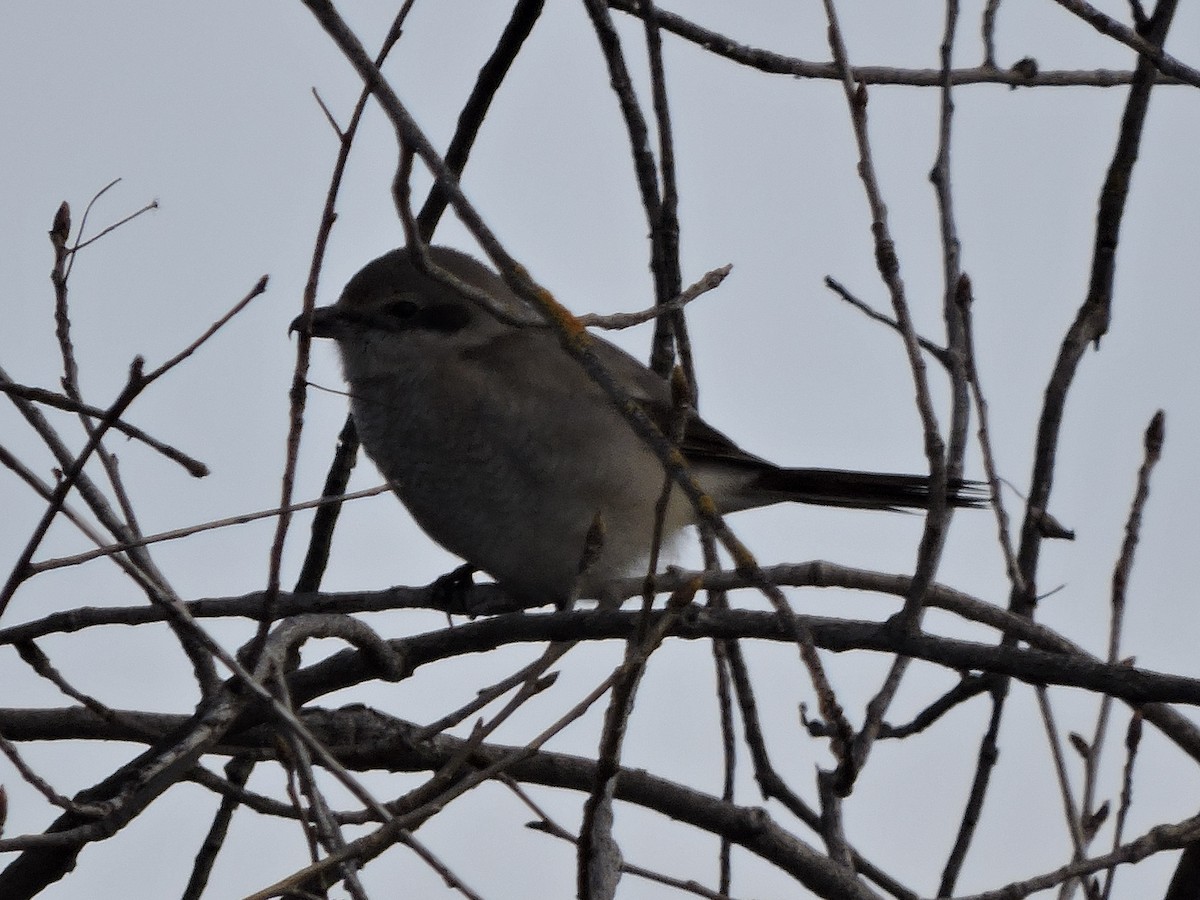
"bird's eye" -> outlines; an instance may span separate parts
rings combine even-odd
[[[382,307],[382,312],[389,317],[399,320],[411,319],[418,311],[418,304],[408,299],[398,299],[388,303]]]
[[[421,326],[430,330],[450,334],[458,331],[464,328],[470,320],[470,312],[462,304],[454,303],[452,304],[434,304],[425,308],[421,315]]]

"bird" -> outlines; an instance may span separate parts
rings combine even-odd
[[[600,598],[611,580],[629,574],[649,556],[656,525],[656,507],[664,488],[664,466],[610,399],[530,307],[492,269],[466,253],[444,246],[427,246],[416,252],[402,246],[371,261],[349,280],[336,303],[297,317],[290,328],[336,342],[362,447],[423,531],[442,547],[493,578],[505,594],[522,605],[569,607],[577,598]],[[668,381],[613,344],[593,334],[594,355],[626,393],[666,434],[674,425],[688,469],[722,514],[790,501],[827,506],[878,509],[927,508],[931,499],[927,476],[779,466],[745,451],[694,413],[685,411],[681,428]],[[698,520],[691,502],[675,487],[663,515],[662,536],[668,539]],[[952,480],[947,501],[958,508],[983,505],[982,491],[975,482]],[[436,273],[447,272],[467,290]]]

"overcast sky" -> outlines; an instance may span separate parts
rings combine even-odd
[[[71,276],[72,318],[85,398],[103,407],[119,392],[134,354],[155,365],[181,349],[268,273],[270,288],[212,342],[138,401],[127,418],[209,464],[213,475],[199,481],[135,443],[114,442],[146,534],[277,504],[294,348],[286,326],[297,313],[337,143],[310,90],[344,123],[360,84],[300,2],[115,3],[61,2],[12,6],[0,35],[0,278],[4,307],[0,363],[15,381],[56,389],[61,372],[53,330],[49,225],[63,199],[79,220],[91,196],[117,177],[88,220],[91,234],[153,200],[160,206],[80,254]],[[841,86],[747,71],[668,35],[664,40],[678,160],[684,282],[732,262],[726,285],[690,308],[703,415],[748,449],[782,463],[917,472],[925,465],[911,379],[897,336],[844,305],[821,284],[829,274],[881,310],[889,303],[877,276]],[[1103,656],[1110,581],[1149,417],[1164,408],[1167,434],[1135,566],[1123,651],[1146,668],[1196,676],[1200,521],[1200,363],[1195,347],[1200,305],[1199,103],[1192,87],[1156,90],[1121,236],[1112,327],[1098,352],[1088,352],[1069,400],[1051,510],[1078,539],[1045,545],[1038,619]],[[1022,490],[1028,485],[1034,430],[1051,364],[1086,290],[1098,189],[1111,156],[1126,89],[976,87],[957,89],[953,173],[963,267],[973,279],[979,362],[1001,474]],[[581,4],[559,0],[548,7],[494,105],[462,185],[508,250],[575,312],[643,309],[652,299],[645,225],[615,100]],[[953,828],[895,828],[899,809],[958,817],[987,713],[979,702],[913,743],[879,746],[846,812],[850,841],[918,892],[932,895]],[[917,328],[941,341],[941,247],[929,172],[936,148],[937,92],[888,86],[870,92],[871,138]],[[1030,690],[1015,687],[996,784],[959,890],[974,891],[1049,870],[1070,858],[1061,809]],[[419,0],[386,74],[436,146],[445,147],[466,94],[508,15],[509,3]],[[518,827],[531,816],[496,787],[422,829],[422,837],[488,899],[544,896],[547,883],[571,888],[572,849]],[[707,646],[668,646],[650,665],[626,761],[717,793],[721,775]],[[199,788],[176,788],[120,836],[83,853],[78,871],[44,895],[53,898],[178,896],[215,801]],[[787,507],[742,514],[731,522],[763,563],[820,559],[892,572],[911,571],[922,526],[920,517]],[[122,630],[46,640],[45,649],[69,678],[116,707],[188,712],[195,700],[190,671],[167,630]],[[378,496],[345,510],[324,588],[342,590],[425,583],[458,563],[421,534],[393,498]],[[357,141],[322,277],[319,302],[331,302],[353,271],[403,240],[388,191],[397,153],[391,128],[372,110]],[[999,13],[998,64],[1032,55],[1043,69],[1131,68],[1134,56],[1046,0],[1008,0]],[[264,585],[272,524],[258,523],[161,546],[154,557],[185,599],[243,594]],[[934,68],[941,36],[942,4],[871,1],[841,9],[852,63]],[[820,3],[692,2],[669,7],[738,41],[813,61],[829,58]],[[421,722],[534,656],[538,648],[518,647],[389,687],[329,698],[327,704],[366,702]],[[791,650],[771,647],[752,659],[788,777],[814,797],[812,771],[830,757],[796,725],[796,705],[812,698]],[[239,812],[233,841],[215,871],[211,897],[234,897],[281,877],[304,860],[300,834]],[[1127,836],[1196,814],[1197,767],[1148,731]],[[141,598],[110,564],[100,561],[34,579],[15,596],[2,625],[84,605],[131,605]],[[712,883],[714,843],[622,807],[618,826],[627,859]],[[1001,605],[1008,591],[989,513],[957,516],[939,580]],[[67,795],[105,776],[138,748],[32,745],[29,760]],[[337,393],[311,392],[296,499],[317,497],[346,406]],[[0,471],[0,569],[16,557],[42,507],[20,482]],[[435,875],[401,849],[367,870],[380,896],[448,897]],[[852,654],[827,660],[843,703],[857,722],[889,659]],[[0,706],[60,706],[64,701],[10,652],[0,653]],[[888,599],[813,590],[790,594],[797,610],[868,619],[895,611]],[[12,802],[5,836],[43,830],[53,813],[0,761]],[[752,858],[737,858],[735,897],[795,896],[787,879]],[[917,666],[890,719],[901,722],[954,682],[953,673]],[[620,658],[617,645],[596,649],[560,681],[561,698],[578,698]],[[47,478],[53,464],[11,409],[0,408],[2,441]],[[1172,854],[1118,876],[1117,897],[1161,894],[1175,861]],[[379,3],[342,5],[372,53],[395,11]],[[1096,704],[1066,690],[1051,692],[1063,728],[1091,733]],[[1167,49],[1196,66],[1200,12],[1183,3]],[[439,617],[391,613],[370,620],[387,637],[440,627]],[[977,64],[980,3],[965,3],[956,62]],[[589,715],[550,748],[594,753],[599,715]],[[333,347],[315,346],[311,381],[341,389]],[[58,524],[38,558],[88,549],[83,536]],[[284,584],[295,582],[309,519],[300,516],[286,550]],[[447,216],[436,240],[475,251],[465,231]],[[573,828],[580,798],[539,793]],[[639,27],[617,15],[631,59],[642,65]],[[1105,792],[1116,799],[1120,740],[1110,745]],[[989,641],[993,637],[932,614],[929,626]],[[539,720],[530,713],[497,737],[520,743]],[[232,649],[250,630],[221,622],[210,629]],[[645,358],[648,327],[613,338]],[[666,891],[626,880],[621,897],[667,897]],[[742,763],[739,802],[762,802]],[[378,473],[361,461],[351,488],[376,485]],[[385,798],[402,792],[395,778],[367,778]],[[1124,19],[1125,2],[1100,4]],[[974,447],[967,468],[983,474]]]

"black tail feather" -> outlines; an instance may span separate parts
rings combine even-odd
[[[818,505],[871,509],[928,508],[930,501],[930,484],[927,476],[810,468],[774,468],[762,472],[754,479],[751,490],[779,498],[774,502],[795,501]],[[990,501],[986,483],[953,479],[948,485],[948,502],[954,507],[977,508],[985,506]]]

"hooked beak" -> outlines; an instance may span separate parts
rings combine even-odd
[[[314,308],[310,321],[303,313],[295,318],[290,324],[288,330],[289,336],[292,332],[307,333],[310,337],[319,338],[338,338],[344,331],[345,321],[336,305]]]

